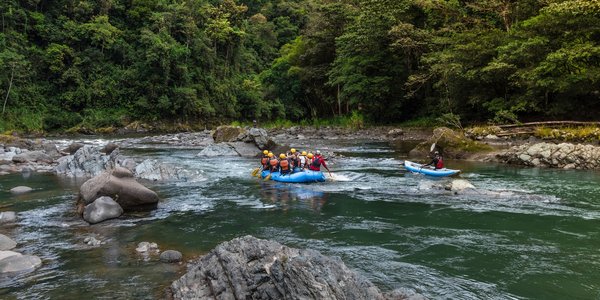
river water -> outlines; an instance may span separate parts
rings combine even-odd
[[[478,190],[456,194],[431,187],[448,181],[408,173],[400,166],[410,145],[363,141],[320,141],[312,145],[338,154],[330,163],[335,180],[317,184],[280,184],[258,180],[249,175],[258,161],[244,158],[197,158],[198,149],[152,144],[131,143],[120,152],[138,159],[154,158],[181,166],[199,174],[199,178],[190,182],[164,183],[143,182],[161,196],[158,210],[130,215],[89,227],[75,215],[74,198],[81,181],[49,175],[8,175],[0,177],[0,208],[18,212],[18,223],[11,227],[1,227],[0,232],[18,241],[17,251],[42,257],[43,266],[34,272],[10,278],[0,278],[0,299],[81,299],[163,299],[167,285],[184,273],[186,267],[160,263],[156,256],[139,256],[134,249],[140,241],[157,242],[161,250],[172,249],[181,251],[186,259],[192,259],[207,252],[219,243],[244,235],[275,240],[292,247],[316,249],[327,255],[339,255],[347,265],[370,279],[383,290],[402,288],[412,290],[434,299],[592,299],[600,297],[600,172],[519,168],[502,165],[449,161],[447,166],[464,170],[461,177],[476,186]],[[18,185],[26,185],[36,189],[31,193],[14,196],[7,190]],[[90,235],[106,243],[98,247],[89,247],[82,242]],[[292,145],[302,150],[307,144]],[[104,139],[86,142],[105,143]]]

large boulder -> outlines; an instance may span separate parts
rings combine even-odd
[[[85,206],[83,214],[83,219],[91,224],[95,224],[106,220],[111,219],[117,218],[123,214],[123,208],[119,204],[109,197],[104,196],[97,199],[91,203]]]
[[[40,258],[36,256],[24,255],[19,254],[17,255],[12,255],[0,260],[0,274],[9,273],[21,273],[28,272],[32,271],[38,267],[41,266],[42,262]]]
[[[171,291],[174,299],[335,299],[386,299],[380,290],[369,281],[357,273],[347,268],[338,257],[327,257],[314,250],[302,250],[287,247],[273,241],[261,240],[248,235],[219,245],[188,268],[189,272],[171,284]]]
[[[230,142],[238,141],[246,135],[246,130],[238,126],[232,126],[224,125],[217,128],[213,134],[213,138],[215,143]]]
[[[12,223],[16,221],[16,213],[12,211],[3,211],[5,212],[0,212],[0,224],[7,223]]]
[[[436,145],[436,149],[440,151],[445,158],[455,158],[459,159],[466,158],[475,153],[493,150],[490,146],[467,138],[463,133],[445,127],[435,128],[432,136],[426,141],[417,145],[416,147],[409,152],[409,157],[419,157],[421,158],[430,156],[431,145],[435,143]]]
[[[239,153],[230,145],[226,143],[220,143],[218,144],[212,144],[204,148],[197,156],[202,157],[211,157],[232,156],[239,156]]]
[[[84,145],[84,144],[76,142],[75,142],[73,143],[72,143],[66,148],[61,151],[67,153],[73,155],[80,149],[85,146]]]
[[[154,192],[139,183],[133,178],[133,174],[128,170],[117,166],[114,170],[104,172],[88,180],[81,186],[78,199],[78,210],[80,214],[84,212],[84,207],[99,198],[105,196],[113,198],[125,211],[151,208],[155,208],[158,202],[158,195]]]
[[[5,235],[1,234],[0,235],[0,251],[8,250],[12,249],[16,247],[17,243]]]
[[[43,151],[27,151],[29,152],[24,152],[20,154],[18,154],[12,157],[12,161],[16,163],[38,162],[49,163],[53,161],[52,157],[47,154]]]

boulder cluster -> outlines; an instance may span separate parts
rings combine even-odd
[[[557,144],[542,142],[544,143],[526,144],[513,147],[506,151],[495,156],[501,162],[520,165],[540,167],[545,167],[569,169],[596,169],[600,168],[600,147],[592,145],[564,143]]]

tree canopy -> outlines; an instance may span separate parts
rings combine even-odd
[[[418,118],[434,118],[449,112],[468,121],[497,123],[560,118],[577,119],[597,119],[600,108],[600,3],[596,0],[455,0],[447,1],[425,0],[123,0],[81,1],[5,0],[0,3],[0,95],[3,103],[0,130],[17,129],[31,131],[64,129],[81,124],[98,127],[123,125],[136,120],[206,124],[234,121],[287,119],[295,121],[359,114],[374,123],[396,123]]]

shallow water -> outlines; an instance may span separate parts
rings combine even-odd
[[[433,299],[497,299],[518,298],[553,299],[587,299],[600,297],[600,174],[596,172],[515,168],[510,166],[450,161],[449,167],[463,169],[462,177],[477,186],[476,191],[455,194],[430,187],[445,183],[449,179],[434,179],[405,172],[400,165],[404,158],[406,146],[364,142],[320,141],[318,147],[342,155],[330,162],[335,179],[321,184],[283,184],[261,181],[251,177],[250,172],[257,164],[256,160],[239,158],[202,159],[195,157],[199,149],[151,144],[130,143],[122,152],[137,159],[154,158],[181,166],[200,174],[198,181],[172,183],[144,183],[159,194],[161,199],[157,210],[89,226],[74,214],[74,197],[81,182],[49,175],[32,175],[26,178],[19,174],[0,177],[0,208],[18,212],[19,223],[0,231],[19,242],[17,251],[40,256],[44,265],[34,272],[13,278],[0,278],[0,298],[34,299],[43,298],[153,299],[163,297],[165,287],[181,275],[185,267],[160,263],[156,256],[144,257],[135,253],[134,248],[141,241],[157,242],[161,250],[174,249],[181,251],[186,259],[191,259],[208,251],[221,242],[247,234],[278,241],[290,246],[316,249],[327,255],[339,255],[348,266],[366,276],[384,290],[408,288]],[[31,193],[15,196],[6,191],[16,185],[26,185],[36,189]],[[92,235],[107,243],[98,247],[85,246],[83,239]],[[93,142],[100,144],[106,142],[100,139]]]

